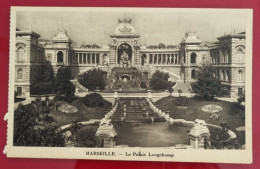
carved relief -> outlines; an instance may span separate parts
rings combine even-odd
[[[125,26],[120,28],[119,27],[119,31],[123,33],[130,33],[132,30],[132,28]]]

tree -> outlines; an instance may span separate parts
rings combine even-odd
[[[166,47],[166,45],[162,43],[159,43],[158,48],[161,49],[165,49]]]
[[[201,96],[203,98],[209,100],[214,99],[215,96],[221,96],[225,94],[226,94],[226,92],[223,87],[222,88],[221,82],[218,78],[214,77],[214,68],[209,65],[203,65],[199,70],[197,76],[197,81],[194,85],[194,92]]]
[[[70,81],[71,75],[71,71],[69,67],[63,66],[59,68],[56,75],[57,83],[67,82]]]
[[[239,104],[242,104],[240,103],[245,102],[245,94],[244,93],[240,95],[238,99],[237,99]]]
[[[170,95],[171,96],[173,92],[174,91],[172,87],[168,87],[168,91]]]
[[[150,85],[153,90],[165,90],[174,85],[174,82],[168,81],[169,75],[168,73],[161,72],[157,70],[152,76],[151,80],[150,81]]]
[[[181,97],[182,90],[180,89],[178,89],[179,97]]]
[[[47,122],[41,124],[47,124],[40,128],[35,127],[40,124],[38,124],[36,119],[38,119],[39,118],[37,111],[34,106],[31,105],[31,104],[24,106],[20,104],[14,113],[14,135],[13,144],[16,146],[35,146],[56,147],[61,147],[65,146],[65,143],[61,133],[57,131],[56,132],[56,127],[52,125]]]
[[[46,61],[45,64],[43,74],[43,81],[48,82],[53,80],[54,78],[54,73],[53,68],[50,61]]]
[[[147,87],[144,81],[141,81],[140,86],[142,89],[146,89]]]
[[[102,107],[104,105],[104,101],[102,96],[100,94],[96,93],[92,93],[90,94],[85,96],[84,98],[84,102],[87,107],[95,108],[96,107]]]
[[[80,84],[87,88],[88,90],[93,91],[98,89],[103,90],[105,87],[104,72],[102,70],[96,69],[94,69],[89,71],[84,73],[84,74],[79,77],[79,80]]]
[[[30,111],[26,111],[25,106],[24,106],[21,104],[19,104],[18,108],[15,110],[14,115],[14,137],[13,142],[15,146],[25,146],[34,145],[35,143],[34,141],[36,136],[33,128],[36,123],[36,118],[35,114]]]
[[[55,85],[54,85],[56,89],[56,96],[60,96],[60,97],[65,99],[68,100],[72,100],[70,99],[74,98],[75,86],[70,82],[71,72],[69,68],[69,67],[62,66],[64,67],[60,67],[57,72],[56,77]]]

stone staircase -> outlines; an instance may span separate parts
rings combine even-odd
[[[158,116],[158,114],[154,112],[150,109],[149,103],[147,102],[145,98],[120,98],[118,102],[118,107],[116,111],[112,117],[112,121],[117,122],[135,123],[136,122],[161,122],[165,121],[165,118]]]

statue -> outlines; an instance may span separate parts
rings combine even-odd
[[[127,51],[123,51],[123,52],[120,57],[120,65],[121,63],[123,67],[126,68],[130,65],[129,55],[125,52]]]
[[[111,122],[111,119],[103,118],[102,120],[101,118],[100,126],[110,126],[113,125],[109,122]]]
[[[100,123],[100,125],[95,135],[96,137],[96,146],[98,147],[111,148],[115,146],[116,144],[116,136],[117,134],[112,124],[111,123],[111,119],[105,118],[103,118]]]

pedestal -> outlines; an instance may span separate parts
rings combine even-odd
[[[115,129],[114,129],[112,124],[101,124],[98,129],[96,133],[96,145],[97,147],[110,148],[114,148],[112,147],[116,146],[116,137],[117,133],[115,131]]]
[[[197,119],[196,118],[195,123],[189,134],[190,142],[190,144],[193,148],[198,149],[204,148],[205,140],[205,139],[209,137],[210,135],[209,129],[208,129],[204,120],[201,120]]]

